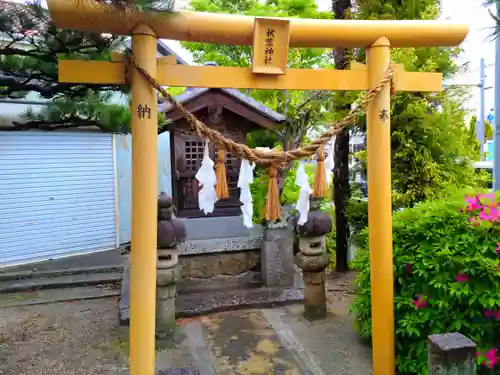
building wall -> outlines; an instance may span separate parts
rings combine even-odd
[[[114,248],[117,243],[116,228],[115,169],[113,157],[113,135],[99,132],[55,132],[32,131],[18,132],[0,132],[0,267]]]
[[[119,218],[118,241],[120,245],[129,242],[131,237],[131,217],[132,213],[131,200],[132,172],[132,143],[131,134],[126,135],[115,135],[116,175],[118,192],[117,193]],[[168,131],[159,135],[158,140],[158,192],[164,192],[168,195],[172,195],[172,184],[170,148],[170,136]]]
[[[489,154],[487,154],[486,160],[493,161],[494,159],[494,144],[495,144],[494,140],[488,140],[490,141],[486,141],[485,147],[485,151]]]

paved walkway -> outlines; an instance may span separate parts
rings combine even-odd
[[[368,346],[361,343],[352,328],[352,320],[335,313],[330,313],[328,318],[322,321],[310,322],[303,318],[301,304],[278,308],[245,310],[221,313],[198,318],[180,320],[174,347],[157,352],[157,364],[160,369],[186,369],[197,370],[200,375],[365,375],[371,374],[371,352]]]

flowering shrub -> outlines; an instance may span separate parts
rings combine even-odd
[[[456,196],[421,204],[414,208],[404,210],[393,215],[394,266],[396,349],[396,361],[399,374],[427,374],[427,336],[435,333],[460,332],[478,344],[479,373],[500,374],[500,328],[500,200],[498,196],[477,194],[465,196],[461,193]],[[371,339],[371,313],[368,235],[366,229],[360,236],[363,244],[353,264],[358,273],[357,278],[358,293],[351,310],[356,316],[356,324],[359,334],[366,339]]]

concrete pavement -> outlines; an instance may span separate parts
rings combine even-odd
[[[327,319],[314,322],[308,321],[301,316],[302,306],[298,304],[279,308],[244,310],[220,313],[206,316],[179,320],[174,344],[169,349],[157,351],[157,369],[192,369],[203,375],[364,375],[371,375],[371,349],[360,341],[352,328],[352,320],[347,317],[331,313]]]

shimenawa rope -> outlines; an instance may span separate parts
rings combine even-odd
[[[296,160],[314,155],[322,146],[334,136],[338,134],[346,127],[353,123],[358,114],[362,112],[383,88],[386,84],[391,82],[394,70],[390,67],[383,79],[360,100],[341,121],[331,125],[327,130],[309,144],[300,147],[296,149],[286,151],[254,149],[225,137],[219,132],[209,127],[199,120],[162,87],[156,81],[151,75],[138,65],[139,64],[129,49],[126,55],[127,59],[142,75],[146,79],[160,92],[163,97],[171,103],[173,107],[179,109],[186,119],[192,131],[196,132],[201,138],[207,138],[213,142],[218,143],[223,146],[226,150],[250,161],[262,164],[273,164],[277,166]]]

